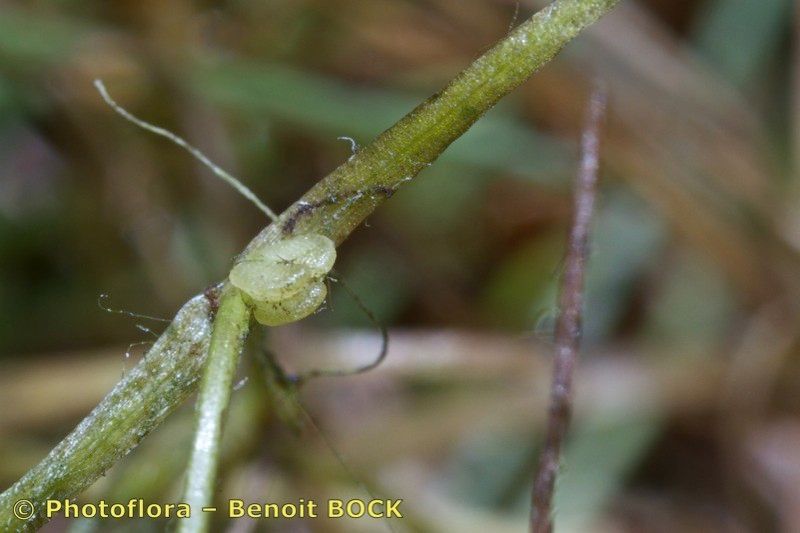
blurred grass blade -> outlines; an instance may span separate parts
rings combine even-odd
[[[374,137],[402,117],[425,96],[396,91],[360,88],[307,72],[276,64],[238,62],[233,64],[198,67],[192,85],[216,105],[226,106],[247,115],[259,114],[290,122],[331,138],[345,134],[363,142]],[[569,151],[565,144],[528,127],[518,120],[495,110],[487,115],[448,149],[440,160],[539,177],[563,174],[569,163]]]
[[[695,30],[695,38],[699,51],[722,73],[732,82],[741,86],[752,82],[780,45],[790,20],[793,2],[789,0],[711,0],[699,18]]]
[[[592,523],[618,493],[628,474],[638,463],[660,433],[661,423],[658,415],[651,418],[600,421],[578,426],[565,452],[564,467],[556,489],[554,509],[556,514],[555,533],[578,533],[592,530]]]
[[[22,10],[13,9],[3,6],[0,18],[0,66],[33,67],[38,63],[58,61],[70,53],[71,48],[88,29],[88,28],[68,17],[53,17],[30,14]]]

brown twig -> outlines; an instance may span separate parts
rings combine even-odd
[[[573,376],[577,362],[580,339],[585,265],[588,254],[588,235],[595,203],[599,156],[599,133],[606,106],[606,94],[604,89],[597,84],[592,93],[581,143],[581,164],[576,179],[574,197],[574,211],[565,260],[565,269],[560,288],[559,315],[556,325],[555,340],[556,351],[544,448],[534,482],[530,528],[533,533],[549,533],[552,529],[551,509],[555,482],[559,467],[561,452],[572,414],[573,394]]]

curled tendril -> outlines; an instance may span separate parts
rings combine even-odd
[[[316,369],[301,373],[295,374],[286,373],[282,367],[271,357],[269,358],[274,372],[281,382],[287,385],[299,387],[311,379],[330,377],[345,377],[364,373],[372,370],[379,366],[387,357],[389,345],[389,336],[387,328],[383,325],[358,296],[352,288],[348,285],[337,275],[337,278],[329,277],[331,281],[339,283],[369,320],[379,331],[381,336],[381,346],[377,355],[370,363],[350,369]]]

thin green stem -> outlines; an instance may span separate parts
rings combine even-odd
[[[201,383],[196,407],[197,417],[196,429],[187,471],[187,479],[182,501],[189,504],[192,511],[190,518],[181,519],[178,529],[181,533],[198,533],[207,531],[210,514],[201,510],[212,505],[218,464],[223,418],[230,400],[235,373],[248,331],[250,320],[250,310],[243,300],[239,291],[229,285],[223,292],[213,328],[206,366]]]
[[[447,147],[502,98],[547,62],[584,28],[610,10],[619,0],[557,0],[522,24],[471,65],[438,94],[427,100],[340,167],[322,180],[252,241],[245,252],[262,243],[277,241],[288,234],[321,233],[340,243],[383,201],[399,187],[433,162]],[[133,448],[195,389],[211,335],[210,306],[203,295],[188,302],[144,358],[112,391],[75,430],[42,461],[0,496],[0,531],[31,531],[48,520],[44,513],[46,500],[70,498],[80,493]],[[14,516],[14,504],[21,499],[31,500],[35,513],[24,520]],[[236,320],[214,327],[223,331],[237,330],[242,324]],[[215,322],[231,320],[218,316]]]

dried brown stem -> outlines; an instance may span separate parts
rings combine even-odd
[[[556,324],[555,339],[556,349],[544,448],[540,458],[539,467],[534,480],[530,528],[533,533],[546,533],[552,530],[551,511],[555,482],[559,467],[562,448],[571,421],[573,400],[573,376],[577,363],[580,340],[585,266],[588,254],[588,236],[594,208],[599,160],[599,133],[606,106],[606,94],[603,88],[596,86],[591,97],[581,144],[581,164],[576,179],[574,197],[574,213],[566,251],[564,276],[561,281],[558,319]]]

